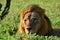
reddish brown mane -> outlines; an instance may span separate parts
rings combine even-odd
[[[26,13],[34,11],[39,13],[40,16],[44,15],[45,10],[36,5],[31,5],[33,6],[28,6],[26,9],[21,11],[21,16],[22,14],[21,18],[24,18],[24,16]]]
[[[44,14],[45,10],[40,7],[36,5],[31,5],[29,6],[27,8],[21,11],[21,13],[20,13],[20,25],[17,33],[25,33],[24,28],[23,28],[24,24],[22,23],[22,21],[26,13],[28,13],[33,11],[37,12],[40,16],[42,18],[42,23],[41,24],[42,27],[40,28],[40,30],[38,30],[38,35],[42,34],[41,35],[49,34],[48,35],[57,35],[57,36],[60,36],[60,34],[57,33],[56,32],[59,31],[60,32],[59,30],[56,31],[56,29],[52,29],[51,25],[50,25],[51,24],[49,18]],[[53,31],[51,32],[51,31]],[[53,33],[54,32],[54,33]],[[50,33],[51,33],[51,34]]]

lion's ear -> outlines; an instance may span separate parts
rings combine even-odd
[[[45,14],[45,9],[41,9],[41,13],[44,14]]]
[[[43,15],[44,17],[45,13],[45,9],[40,8],[36,10],[38,11],[40,16]]]

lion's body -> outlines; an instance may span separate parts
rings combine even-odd
[[[53,31],[53,29],[52,30],[51,24],[49,18],[44,14],[45,10],[36,5],[31,5],[27,7],[26,9],[21,12],[21,14],[20,14],[20,25],[18,30],[17,33],[30,33],[31,32],[31,33],[35,33],[39,35],[46,35],[47,33],[50,35],[49,33],[51,33],[51,31]],[[52,33],[53,33],[53,32]]]

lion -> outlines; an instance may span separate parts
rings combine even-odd
[[[20,14],[20,25],[18,29],[17,33],[26,33],[24,34],[32,33],[36,33],[38,35],[47,35],[47,36],[51,35],[55,35],[60,36],[60,30],[57,34],[56,32],[59,30],[57,28],[57,30],[52,28],[50,20],[45,14],[45,9],[43,9],[37,5],[32,4],[34,5],[29,5],[26,9],[22,10]]]

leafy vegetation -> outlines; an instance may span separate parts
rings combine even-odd
[[[45,9],[45,13],[49,18],[52,24],[52,27],[55,28],[60,28],[60,0],[11,0],[11,4],[10,7],[9,12],[6,16],[5,15],[3,20],[0,20],[0,40],[16,40],[20,37],[22,37],[26,36],[26,38],[28,36],[31,40],[60,40],[60,38],[56,36],[48,36],[50,37],[46,36],[37,36],[39,35],[36,36],[35,34],[31,34],[27,35],[27,36],[26,35],[22,34],[19,35],[15,34],[17,29],[19,25],[20,19],[19,21],[20,16],[19,18],[20,14],[20,11],[25,8],[29,5],[32,4],[36,4]],[[2,5],[1,11],[0,12],[0,16],[2,12],[3,11],[5,6],[6,0],[0,0],[0,2]],[[12,33],[13,33],[13,34],[12,35]],[[11,35],[10,36],[10,34],[11,34]]]

